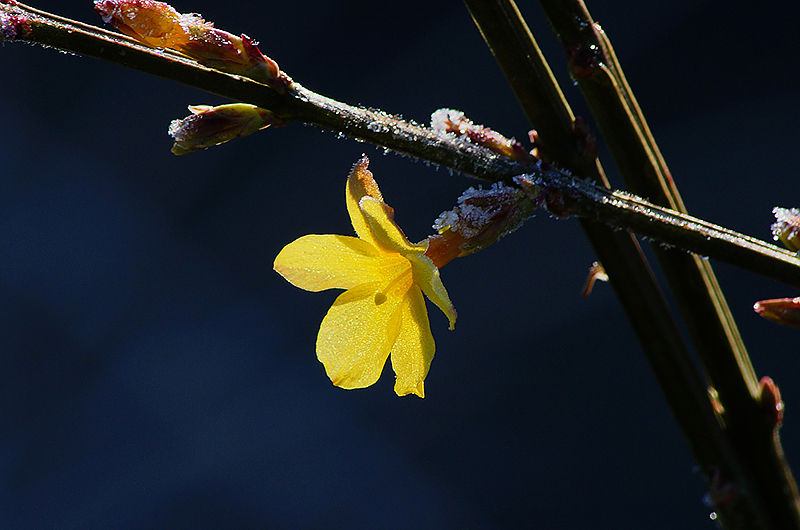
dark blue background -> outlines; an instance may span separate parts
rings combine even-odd
[[[306,233],[351,233],[343,199],[344,178],[363,151],[407,235],[415,241],[429,235],[431,222],[475,181],[295,124],[184,157],[171,156],[167,125],[187,113],[186,104],[221,104],[220,98],[120,67],[22,44],[6,44],[0,55],[0,528],[198,528],[713,528],[691,457],[608,285],[585,300],[578,295],[593,255],[577,223],[537,216],[516,233],[484,252],[452,263],[441,274],[460,315],[455,332],[448,332],[445,317],[430,306],[438,353],[426,383],[427,399],[394,396],[390,368],[373,388],[348,392],[331,386],[314,354],[315,331],[336,293],[311,294],[292,287],[272,271],[272,261],[283,245]],[[589,4],[614,44],[691,212],[749,234],[769,239],[772,206],[799,206],[796,166],[798,98],[795,12],[776,3],[625,1]],[[334,98],[387,110],[424,123],[437,107],[453,107],[506,134],[524,138],[529,127],[462,4],[458,2],[405,1],[385,3],[350,1],[175,4],[179,11],[198,11],[222,28],[249,34],[297,81]],[[750,308],[757,299],[798,295],[794,290],[720,264],[716,269],[760,375],[773,376],[788,402],[783,439],[790,464],[800,465],[798,332],[761,321]],[[579,114],[587,114],[564,71],[562,55],[534,2],[520,2]],[[36,6],[97,24],[89,3],[38,2]]]

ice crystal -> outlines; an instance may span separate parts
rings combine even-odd
[[[779,240],[788,248],[795,251],[800,250],[800,209],[796,208],[788,209],[787,208],[775,207],[772,211],[777,221],[770,226],[775,240]]]

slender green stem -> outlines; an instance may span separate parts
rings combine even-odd
[[[658,285],[643,270],[650,271],[644,263],[622,259],[630,254],[626,246],[591,229],[592,224],[584,223],[589,238],[609,274],[611,282],[640,341],[669,404],[704,472],[710,492],[719,487],[719,476],[730,477],[739,484],[749,484],[748,478],[717,419],[706,394],[704,383],[696,370]],[[545,117],[552,122],[531,122],[539,131],[543,146],[562,157],[554,159],[568,167],[575,163],[575,139],[572,135],[572,115],[535,41],[512,0],[464,0],[530,119]],[[603,218],[606,214],[589,214],[594,208],[603,209],[609,204],[624,205],[625,215],[641,216],[639,227],[645,229],[660,215],[634,198],[618,197],[608,191],[589,187],[584,183],[565,178],[551,196],[544,182],[544,201],[558,215],[568,215],[578,201],[584,203],[574,209],[595,218]],[[730,528],[752,528],[756,522],[763,519],[764,507],[750,497],[738,494],[719,511],[720,518]],[[580,197],[565,196],[560,192],[571,190]],[[541,109],[553,108],[549,114]],[[685,221],[676,221],[678,226]]]
[[[560,166],[586,178],[590,177],[607,186],[608,182],[594,154],[575,150],[576,138],[573,132],[574,115],[565,98],[527,25],[518,23],[522,18],[514,2],[476,1],[470,0],[465,3],[489,47],[500,64],[504,74],[530,123],[537,131],[543,158],[557,162]]]
[[[800,501],[794,479],[784,458],[779,439],[770,429],[764,429],[758,381],[741,337],[709,262],[678,251],[657,247],[656,252],[689,329],[702,364],[724,408],[726,430],[744,465],[754,479],[753,493],[758,492],[767,506],[766,520],[778,528],[800,528]],[[653,202],[682,212],[686,211],[681,197],[613,50],[609,37],[590,16],[582,0],[539,0],[550,22],[567,51],[572,71],[594,114],[629,189],[650,198]],[[633,227],[642,234],[646,227]],[[735,261],[751,259],[740,255]]]
[[[534,176],[530,181],[543,186],[545,206],[556,216],[575,215],[582,218],[600,221],[618,229],[629,230],[648,238],[655,239],[663,245],[690,249],[700,256],[711,256],[720,261],[732,264],[794,287],[800,288],[800,258],[794,253],[754,238],[679,212],[653,204],[637,196],[596,186],[562,173],[551,172]],[[552,200],[547,196],[552,189]]]
[[[629,190],[649,198],[652,202],[686,213],[683,202],[644,117],[622,71],[607,35],[591,18],[582,0],[540,0],[545,12],[569,54],[571,67],[580,86],[588,101]],[[737,328],[710,264],[684,254],[658,248],[657,253],[697,347],[702,362],[726,409],[733,415],[751,410],[758,395],[758,381]]]

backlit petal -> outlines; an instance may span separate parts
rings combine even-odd
[[[360,284],[381,281],[385,276],[385,259],[376,247],[365,241],[354,237],[335,235],[306,235],[284,247],[274,261],[274,269],[293,285],[309,291],[319,291],[332,288],[348,289]]]
[[[401,317],[401,304],[411,282],[411,274],[389,285],[378,283],[363,284],[350,289],[338,297],[321,323],[316,345],[318,358],[323,364],[329,377],[334,385],[347,389],[362,388],[374,384],[379,377],[399,332]]]
[[[450,329],[454,329],[457,313],[440,278],[439,270],[424,253],[427,248],[427,242],[412,245],[394,221],[392,209],[384,203],[367,197],[361,199],[360,206],[368,222],[377,243],[384,248],[401,254],[411,262],[413,270],[414,281],[431,301],[445,313],[450,323]]]
[[[407,256],[411,264],[413,273],[414,283],[420,287],[424,293],[447,317],[449,321],[449,328],[453,331],[457,315],[455,308],[441,280],[439,270],[433,263],[431,259],[424,255]]]
[[[400,396],[412,393],[424,399],[424,380],[427,374],[434,355],[435,345],[431,332],[424,299],[420,289],[414,284],[407,293],[401,307],[402,318],[399,333],[391,353],[391,364],[396,375],[395,392]]]
[[[371,197],[379,201],[383,201],[382,195],[375,181],[371,172],[367,169],[369,162],[368,158],[364,156],[355,164],[348,178],[346,186],[346,206],[353,226],[358,236],[362,239],[375,244],[374,238],[362,211],[359,207],[359,201],[364,197]]]
[[[374,239],[378,245],[387,250],[405,255],[409,254],[420,255],[426,251],[427,243],[417,245],[410,243],[406,236],[394,220],[394,213],[392,208],[383,202],[370,197],[364,197],[359,201],[359,206],[364,215]]]

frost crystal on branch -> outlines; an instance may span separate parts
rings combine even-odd
[[[779,207],[775,207],[772,211],[776,219],[775,223],[770,226],[775,240],[780,240],[788,249],[796,251],[800,250],[800,209],[796,208],[788,209]]]
[[[512,138],[508,138],[497,132],[485,126],[473,123],[463,112],[453,109],[442,108],[434,112],[431,116],[431,128],[436,131],[453,134],[459,137],[464,137],[473,143],[487,148],[494,152],[519,162],[530,162],[534,159],[519,142]]]
[[[441,235],[448,233],[458,235],[461,241],[457,242],[460,253],[453,257],[466,255],[482,249],[518,228],[531,216],[536,206],[523,190],[497,182],[488,189],[478,189],[470,187],[459,197],[457,206],[451,210],[442,213],[433,224],[433,228]]]

